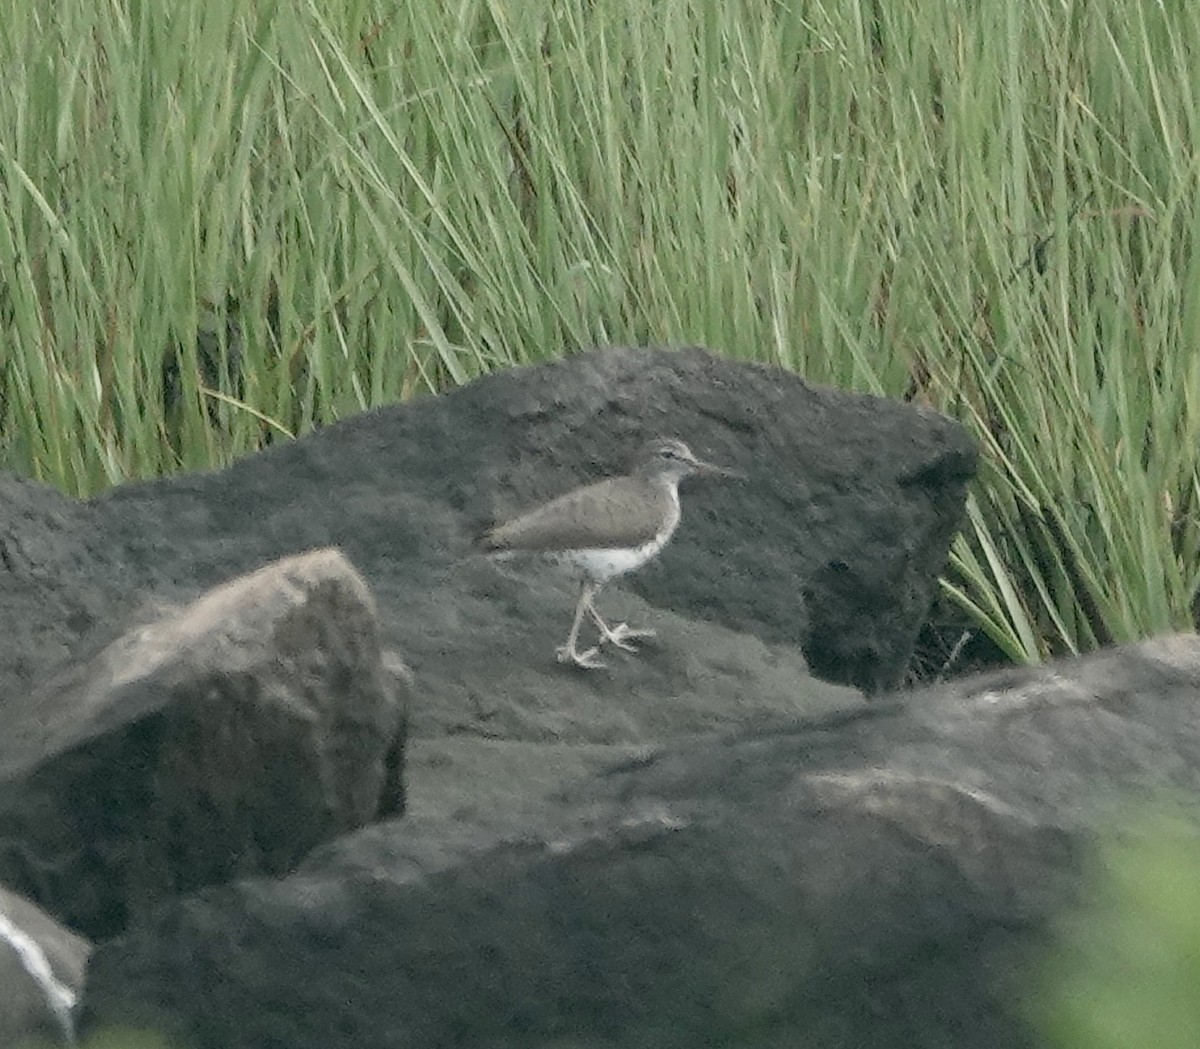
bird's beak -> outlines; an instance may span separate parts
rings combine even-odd
[[[699,476],[704,476],[725,478],[743,480],[747,480],[747,475],[739,471],[698,460],[695,464],[695,473]]]

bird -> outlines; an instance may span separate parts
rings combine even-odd
[[[603,668],[599,647],[607,643],[626,651],[637,652],[636,640],[654,636],[654,630],[633,628],[623,622],[611,627],[596,610],[595,599],[605,585],[615,578],[637,569],[659,554],[675,533],[681,519],[680,482],[691,476],[742,477],[739,472],[700,460],[684,442],[674,437],[658,437],[646,443],[631,462],[629,472],[579,487],[483,532],[476,545],[488,555],[505,555],[521,552],[536,553],[579,570],[583,579],[568,639],[555,650],[559,661],[587,669]],[[590,615],[600,633],[597,646],[579,651],[579,636],[585,615]]]

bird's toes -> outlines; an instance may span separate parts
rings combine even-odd
[[[571,663],[586,669],[602,669],[605,665],[599,658],[599,648],[593,648],[580,652],[568,646],[563,646],[556,650],[558,661],[562,663]]]
[[[631,628],[627,623],[619,623],[605,634],[605,640],[626,651],[637,652],[639,647],[630,642],[634,639],[641,639],[654,637],[656,632],[652,629]]]

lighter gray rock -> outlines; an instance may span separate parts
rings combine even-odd
[[[84,967],[92,946],[83,939],[71,933],[27,900],[0,887],[0,1013],[0,1046],[18,1046],[30,1039],[41,1039],[41,1044],[74,1045],[74,1012],[84,978]]]
[[[133,631],[4,707],[5,733],[0,738],[0,878],[95,937],[120,929],[130,913],[164,896],[243,874],[285,872],[315,844],[374,819],[379,809],[402,715],[394,675],[384,670],[374,602],[363,580],[338,551],[323,550],[280,561],[217,588],[185,607]]]

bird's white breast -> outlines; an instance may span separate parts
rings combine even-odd
[[[671,510],[659,532],[649,541],[639,546],[630,548],[595,548],[567,551],[562,555],[563,559],[575,565],[593,579],[602,583],[640,567],[660,552],[673,535],[680,521],[680,505],[677,490],[672,489]]]

